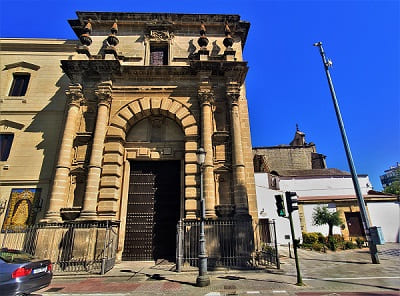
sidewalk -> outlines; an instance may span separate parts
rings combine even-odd
[[[399,244],[387,244],[379,247],[381,264],[372,264],[367,249],[360,249],[336,252],[320,253],[303,250],[299,250],[301,272],[305,286],[296,286],[296,272],[294,260],[288,257],[287,247],[280,247],[281,259],[281,270],[266,268],[258,270],[222,270],[209,273],[211,281],[211,286],[200,288],[195,286],[197,274],[197,269],[188,272],[176,273],[172,264],[163,264],[155,265],[151,262],[123,262],[117,265],[105,275],[56,275],[50,287],[37,292],[42,295],[86,295],[90,294],[113,295],[206,295],[210,296],[229,295],[295,295],[301,292],[358,291],[365,291],[384,292],[388,295],[400,295],[400,249]]]

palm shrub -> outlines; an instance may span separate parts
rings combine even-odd
[[[329,228],[329,237],[333,235],[333,226],[339,226],[343,224],[343,222],[341,218],[340,217],[340,212],[338,211],[334,212],[330,212],[326,206],[319,206],[314,209],[312,216],[314,225],[323,225],[327,224]]]

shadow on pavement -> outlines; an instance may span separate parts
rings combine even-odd
[[[305,260],[312,261],[324,261],[328,262],[343,263],[360,264],[373,264],[369,262],[352,261],[344,260],[346,261],[336,260],[331,260],[323,259],[317,258],[319,259],[307,258],[300,258],[301,261]]]
[[[237,281],[235,280],[242,280],[253,281],[269,283],[275,283],[284,284],[295,285],[295,283],[287,282],[284,280],[283,279],[279,281],[267,279],[255,279],[243,277],[233,276],[220,276],[216,278],[222,279],[229,280]],[[291,275],[285,275],[291,277],[293,276]]]
[[[343,281],[331,279],[327,280],[319,279],[320,278],[307,277],[307,279],[317,280],[320,281],[333,282],[343,284],[355,285],[360,286],[366,287],[365,286],[371,287],[375,287],[377,288],[390,290],[395,291],[400,291],[400,289],[396,288],[389,287],[378,285],[369,284],[363,283],[359,283],[348,281]]]

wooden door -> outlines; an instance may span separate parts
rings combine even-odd
[[[347,212],[345,213],[346,221],[349,231],[349,236],[354,236],[352,237],[360,236],[364,236],[364,230],[362,224],[361,216],[359,212]]]
[[[180,208],[180,161],[160,161],[156,162],[148,161],[138,162],[131,162],[130,182],[129,187],[126,223],[126,230],[123,255],[122,260],[151,260],[166,259],[174,262],[176,249],[176,226],[179,218]]]

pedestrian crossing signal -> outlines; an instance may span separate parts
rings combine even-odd
[[[280,195],[275,195],[276,205],[277,209],[277,213],[279,217],[285,217],[286,215],[285,205],[284,202],[283,195],[279,194]]]

